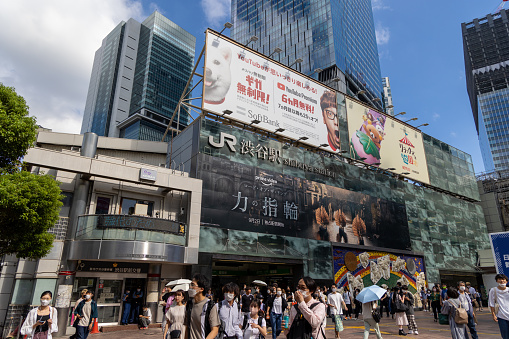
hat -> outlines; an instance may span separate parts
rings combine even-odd
[[[172,287],[172,292],[176,292],[180,290],[184,291],[188,291],[189,289],[189,284],[179,284]]]

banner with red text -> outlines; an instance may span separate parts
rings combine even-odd
[[[203,98],[202,109],[222,116],[225,110],[231,111],[228,118],[272,132],[277,131],[282,135],[316,147],[320,146],[329,151],[335,152],[340,150],[340,134],[337,110],[336,93],[310,78],[306,77],[240,45],[234,43],[207,30]]]

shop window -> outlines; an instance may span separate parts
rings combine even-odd
[[[57,279],[36,279],[35,281],[35,285],[34,292],[32,298],[32,305],[40,305],[40,298],[42,293],[46,291],[50,291],[52,293],[54,302],[56,299],[55,289],[56,287]]]
[[[143,215],[152,216],[154,207],[154,202],[152,201],[138,200],[126,198],[122,198],[121,209],[121,214],[128,215]]]
[[[33,284],[34,280],[30,279],[17,279],[15,282],[15,286],[11,303],[17,305],[30,304],[30,298],[32,294]]]
[[[109,214],[110,207],[111,201],[111,197],[108,197],[101,196],[97,197],[97,198],[95,214]]]
[[[73,291],[71,301],[73,302],[77,301],[80,297],[81,296],[81,292],[83,289],[92,290],[95,294],[96,286],[96,278],[78,277],[76,277],[74,283],[73,287]]]
[[[64,197],[62,200],[63,205],[62,206],[60,210],[59,215],[62,217],[68,217],[72,202],[73,194],[73,192],[61,192],[61,193]]]

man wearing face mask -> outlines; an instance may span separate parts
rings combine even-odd
[[[343,324],[341,318],[343,313],[343,309],[346,309],[346,305],[341,294],[337,293],[337,289],[334,284],[331,289],[332,292],[328,295],[327,301],[330,308],[330,312],[334,320],[335,324],[335,337],[339,339],[339,334],[343,329]]]
[[[94,323],[98,316],[97,305],[93,299],[92,301],[93,293],[90,289],[85,296],[85,300],[81,302],[78,306],[74,311],[75,316],[79,321],[76,327],[76,339],[86,339],[89,333],[92,329]]]
[[[458,285],[459,297],[459,301],[461,302],[462,306],[466,311],[468,315],[468,323],[467,325],[470,331],[472,339],[478,339],[478,337],[474,320],[474,315],[471,300],[466,291],[466,287],[464,282],[463,281],[459,281],[457,285]]]
[[[190,285],[188,292],[190,299],[186,304],[186,313],[184,322],[186,326],[188,334],[187,338],[192,339],[211,339],[216,338],[221,324],[219,319],[217,310],[214,311],[215,306],[212,300],[205,297],[205,293],[209,288],[209,280],[203,274],[195,274]]]
[[[131,316],[130,323],[137,323],[139,318],[141,306],[143,301],[143,297],[144,295],[140,285],[139,285],[132,295]]]
[[[216,308],[221,322],[221,328],[224,332],[224,339],[242,339],[243,335],[241,328],[243,318],[238,304],[234,299],[239,293],[239,289],[238,285],[232,282],[230,282],[223,286],[224,300],[217,304]]]
[[[243,316],[244,316],[250,313],[250,307],[251,303],[254,299],[254,297],[251,293],[251,289],[252,288],[248,287],[245,289],[246,293],[245,294],[241,296],[241,308]]]
[[[272,331],[272,338],[275,339],[278,337],[281,332],[281,324],[283,313],[286,309],[288,305],[286,299],[282,297],[282,289],[278,287],[276,290],[276,293],[274,297],[269,300],[267,307],[267,313],[270,319]]]
[[[508,279],[507,275],[501,274],[497,274],[495,277],[495,281],[497,282],[498,286],[491,289],[489,293],[489,305],[492,316],[494,321],[498,323],[502,339],[509,339],[509,288],[507,287]],[[498,304],[498,310],[495,308],[496,304]]]

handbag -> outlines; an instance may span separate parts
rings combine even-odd
[[[378,323],[379,323],[381,319],[381,315],[379,309],[377,308],[372,310],[372,316],[375,322]]]
[[[399,313],[408,311],[409,308],[408,307],[401,299],[400,296],[397,295],[396,298],[395,307],[396,313]]]
[[[440,313],[438,315],[438,321],[440,325],[449,325],[449,321],[448,316],[449,315]]]
[[[181,334],[181,330],[174,330],[170,332],[169,335],[171,339],[176,339],[180,338]]]

